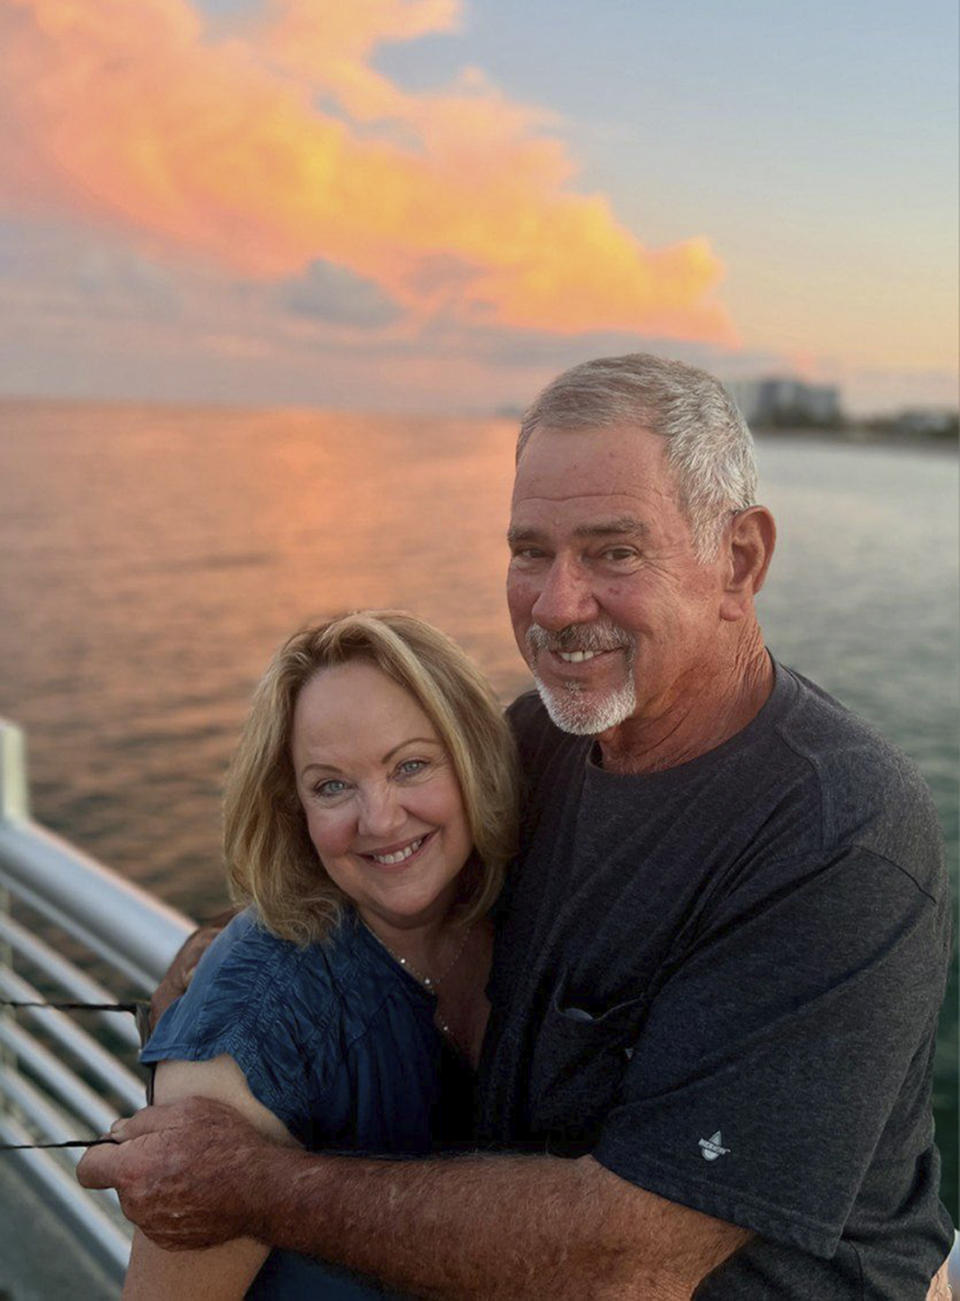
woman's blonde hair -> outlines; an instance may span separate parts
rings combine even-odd
[[[302,687],[323,669],[355,661],[371,664],[410,693],[431,722],[450,759],[457,778],[475,852],[462,876],[461,915],[466,922],[486,914],[500,891],[507,862],[515,851],[518,781],[514,741],[498,701],[486,679],[450,638],[417,618],[401,611],[362,611],[341,616],[295,633],[275,654],[255,692],[250,713],[226,781],[224,845],[228,878],[235,901],[254,904],[269,931],[300,944],[322,939],[339,920],[346,897],[326,874],[309,836],[290,753],[294,710]]]

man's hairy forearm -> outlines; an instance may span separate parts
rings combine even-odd
[[[426,1297],[542,1298],[639,1297],[660,1301],[689,1298],[699,1279],[751,1236],[742,1230],[667,1201],[624,1182],[592,1160],[570,1161],[547,1157],[476,1156],[426,1161],[381,1161],[358,1158],[333,1158],[278,1151],[262,1171],[269,1187],[251,1190],[260,1218],[259,1235],[275,1245],[337,1261],[380,1278],[392,1287]]]
[[[230,1106],[209,1098],[192,1097],[146,1109],[112,1127],[116,1143],[90,1148],[78,1167],[78,1178],[86,1187],[117,1187],[124,1212],[159,1246],[171,1250],[204,1248],[240,1236],[328,1259],[382,1279],[393,1288],[428,1298],[583,1298],[642,1298],[646,1301],[688,1301],[700,1279],[751,1237],[747,1231],[668,1201],[617,1177],[589,1157],[576,1161],[548,1157],[495,1155],[407,1161],[316,1155],[271,1143]]]

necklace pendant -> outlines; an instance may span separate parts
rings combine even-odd
[[[377,935],[367,923],[362,922],[367,931],[401,968],[408,972],[423,988],[432,992],[438,989],[440,985],[453,970],[463,953],[473,928],[473,923],[466,928],[452,957],[436,978],[425,976],[410,963],[407,958],[396,953]]]

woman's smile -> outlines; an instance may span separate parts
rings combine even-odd
[[[401,846],[382,849],[375,851],[360,852],[360,856],[383,866],[393,867],[407,864],[418,855],[422,847],[430,840],[434,833],[429,832]]]

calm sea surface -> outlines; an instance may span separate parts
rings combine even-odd
[[[309,411],[0,403],[0,710],[28,732],[34,815],[119,871],[195,917],[222,906],[217,792],[252,687],[275,645],[294,627],[314,617],[357,606],[408,607],[454,634],[492,678],[505,700],[528,683],[506,619],[502,590],[514,427],[502,421],[416,419]],[[952,452],[851,446],[782,437],[758,441],[762,494],[779,520],[779,546],[760,610],[774,653],[863,714],[915,758],[935,794],[957,880],[957,457]],[[944,1020],[937,1080],[938,1132],[945,1159],[945,1194],[956,1217],[957,990],[956,972]]]

